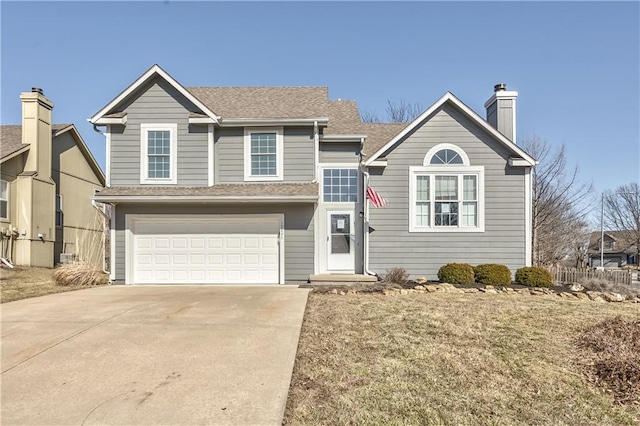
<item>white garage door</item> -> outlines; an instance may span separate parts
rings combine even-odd
[[[133,284],[204,284],[209,283],[216,284],[252,283],[269,284],[279,284],[279,251],[278,238],[280,230],[280,219],[272,217],[259,218],[255,217],[250,218],[219,216],[218,217],[173,219],[167,220],[142,218],[132,221],[133,245]]]

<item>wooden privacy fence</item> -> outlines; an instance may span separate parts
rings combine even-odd
[[[548,270],[552,273],[555,283],[562,284],[580,283],[592,278],[605,280],[617,284],[626,285],[630,286],[632,282],[631,272],[623,270],[619,271],[601,271],[589,269],[581,269],[561,267],[549,267]]]

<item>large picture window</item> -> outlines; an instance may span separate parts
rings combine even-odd
[[[177,139],[177,124],[141,124],[141,183],[146,184],[165,184],[177,183],[176,151]]]
[[[245,133],[245,181],[254,181],[283,180],[283,132],[282,128],[246,128]]]
[[[484,180],[484,168],[470,166],[468,158],[463,151],[451,144],[442,144],[427,153],[422,167],[411,167],[409,175],[409,207],[410,215],[409,232],[483,232],[484,228],[482,199]]]

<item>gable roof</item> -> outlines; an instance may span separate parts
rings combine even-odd
[[[498,131],[486,121],[480,117],[477,113],[467,106],[454,95],[450,92],[447,92],[432,105],[415,119],[393,138],[381,147],[366,160],[364,164],[368,166],[385,152],[401,141],[407,135],[433,114],[442,106],[446,103],[450,103],[457,108],[476,124],[494,137],[498,141],[514,154],[523,159],[531,166],[535,166],[537,164],[536,160]]]
[[[30,144],[22,144],[22,125],[2,125],[0,128],[0,162],[4,162],[30,149]],[[80,150],[102,185],[104,186],[105,182],[105,177],[100,167],[75,126],[72,124],[52,124],[52,139],[67,132],[71,132],[77,143]]]
[[[328,91],[327,87],[187,87],[188,91],[208,107],[216,112],[223,120],[229,118],[298,118],[327,117]]]
[[[119,104],[123,102],[139,88],[146,83],[157,76],[162,78],[176,89],[180,93],[184,96],[215,122],[218,123],[218,116],[209,108],[205,105],[192,94],[158,65],[156,63],[124,90],[111,101],[87,120],[94,125],[100,119],[110,113],[116,113],[121,112],[115,110]]]
[[[636,243],[628,232],[622,231],[605,231],[604,233],[606,242],[607,237],[615,242],[615,246],[611,249],[607,248],[606,244],[605,244],[603,253],[636,253]],[[589,254],[600,254],[600,243],[601,231],[590,233],[589,248],[588,250]]]

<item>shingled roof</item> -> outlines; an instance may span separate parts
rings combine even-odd
[[[0,160],[1,160],[30,145],[28,144],[22,144],[22,125],[2,125],[0,128]],[[52,136],[60,130],[70,126],[70,124],[54,124],[52,127]]]
[[[106,199],[125,196],[148,197],[153,200],[159,197],[200,197],[204,198],[244,197],[269,198],[288,197],[294,196],[314,198],[318,196],[318,183],[248,183],[246,184],[219,184],[209,187],[174,187],[154,186],[132,187],[115,187],[105,188],[96,194],[97,199]]]

